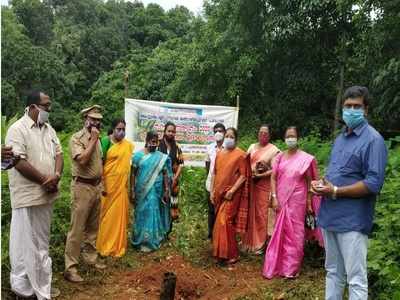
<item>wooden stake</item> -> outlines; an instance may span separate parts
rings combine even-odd
[[[164,276],[163,281],[161,287],[160,300],[173,300],[175,296],[176,279],[176,275],[175,274],[171,272],[166,272],[168,273],[164,273]]]

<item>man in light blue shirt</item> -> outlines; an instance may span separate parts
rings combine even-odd
[[[372,229],[376,196],[380,191],[384,182],[385,169],[387,161],[387,150],[382,137],[365,119],[368,112],[368,91],[366,87],[354,86],[347,89],[344,94],[343,111],[342,116],[346,126],[336,139],[332,150],[325,180],[312,182],[312,192],[323,196],[317,221],[323,232],[326,254],[325,268],[327,272],[326,279],[326,300],[341,300],[346,282],[349,286],[349,300],[368,299],[367,258],[368,235]]]

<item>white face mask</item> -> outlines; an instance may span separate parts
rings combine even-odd
[[[38,117],[38,122],[41,124],[47,123],[49,120],[49,112],[42,110],[40,110]]]
[[[224,147],[227,149],[233,149],[235,146],[235,140],[232,138],[225,138],[224,141]]]
[[[220,142],[220,141],[224,140],[224,134],[220,132],[216,132],[214,136],[216,142]]]
[[[48,122],[49,120],[49,112],[46,111],[41,109],[37,106],[36,106],[39,111],[38,118],[38,123],[43,125],[43,124]]]
[[[298,142],[297,138],[290,137],[292,138],[287,138],[286,137],[285,142],[289,149],[292,149],[297,147],[297,142]]]

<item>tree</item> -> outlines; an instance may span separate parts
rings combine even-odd
[[[12,0],[11,3],[13,10],[17,17],[18,22],[24,25],[24,30],[34,45],[44,46],[49,44],[53,37],[52,26],[53,28],[54,18],[53,13],[51,8],[47,1],[31,0]]]
[[[64,81],[63,66],[54,53],[41,46],[36,46],[32,44],[30,40],[24,33],[24,26],[18,22],[13,10],[9,8],[2,8],[2,50],[2,110],[4,115],[8,117],[14,116],[19,111],[22,115],[25,101],[24,97],[28,90],[33,89],[41,89],[50,95],[53,99],[57,99],[64,86]]]
[[[341,99],[344,88],[355,84],[368,86],[374,96],[371,106],[370,121],[380,129],[395,129],[399,121],[399,90],[398,85],[400,37],[398,0],[383,1],[339,0],[317,1],[295,0],[211,0],[204,3],[204,16],[196,17],[181,5],[167,11],[155,4],[144,5],[140,2],[89,0],[13,0],[4,10],[2,37],[11,37],[2,40],[3,98],[11,104],[3,107],[6,114],[23,108],[21,97],[24,91],[36,86],[44,86],[57,101],[60,112],[57,116],[58,128],[74,127],[66,116],[79,111],[86,103],[95,101],[106,105],[109,115],[121,114],[125,72],[129,72],[129,95],[147,99],[223,105],[234,105],[237,95],[241,98],[241,127],[252,131],[255,124],[272,123],[280,135],[287,125],[298,125],[305,134],[317,128],[325,137],[340,126],[341,118]]]

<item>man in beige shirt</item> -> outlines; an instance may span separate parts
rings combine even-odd
[[[102,117],[100,106],[95,105],[81,111],[84,118],[84,128],[73,135],[70,141],[70,152],[72,164],[71,202],[71,226],[67,238],[65,253],[65,269],[64,276],[66,280],[73,282],[81,282],[85,280],[78,274],[79,257],[81,253],[81,244],[83,241],[83,245],[82,257],[87,264],[92,265],[99,269],[105,269],[105,265],[97,261],[96,241],[99,224],[100,200],[102,189],[101,181],[103,169],[101,148],[99,138],[99,131]]]
[[[12,213],[10,232],[10,256],[11,270],[10,277],[11,289],[17,296],[28,297],[35,296],[39,299],[48,299],[56,297],[59,291],[51,287],[52,271],[51,267],[52,263],[49,254],[49,246],[50,228],[53,204],[58,195],[58,185],[63,168],[63,157],[60,143],[55,131],[48,122],[48,118],[51,106],[50,97],[41,92],[34,91],[27,96],[27,106],[24,116],[9,127],[6,138],[6,145],[12,147],[13,155],[20,156],[14,168],[9,170],[9,183]]]

